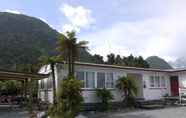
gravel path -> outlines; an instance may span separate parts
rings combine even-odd
[[[186,107],[177,107],[175,108],[168,108],[156,110],[147,110],[134,112],[124,113],[112,113],[114,114],[109,113],[105,115],[102,115],[94,118],[186,118]]]
[[[28,118],[27,113],[27,112],[19,110],[5,109],[0,109],[0,118]]]

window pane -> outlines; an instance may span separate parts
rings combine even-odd
[[[50,89],[52,88],[52,78],[50,76],[47,80],[47,88]]]
[[[152,76],[150,76],[150,87],[154,87],[155,86],[154,83],[154,77]]]
[[[161,79],[161,87],[166,87],[166,82],[164,76],[162,76]]]
[[[95,76],[95,73],[93,72],[86,72],[86,88],[95,88],[95,78],[94,80]]]
[[[84,79],[85,81],[84,76],[84,72],[79,72],[81,71],[77,72],[76,73],[76,78],[82,82],[82,87],[84,88],[85,85],[83,84],[85,84]]]
[[[113,77],[113,73],[107,73],[106,86],[106,88],[113,88],[114,86]]]
[[[160,80],[159,76],[155,76],[155,87],[160,87]]]
[[[105,73],[102,73],[98,72],[97,75],[97,88],[105,88]]]

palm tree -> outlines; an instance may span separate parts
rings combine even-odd
[[[123,99],[124,97],[123,101],[125,105],[129,105],[131,103],[127,103],[131,101],[129,100],[131,100],[136,96],[137,92],[137,88],[135,83],[133,79],[132,78],[123,76],[124,77],[119,78],[117,81],[116,86],[123,94]]]
[[[60,56],[64,57],[64,58],[68,65],[68,75],[70,76],[74,76],[74,63],[77,59],[79,56],[79,52],[80,48],[84,48],[85,50],[88,49],[86,45],[89,43],[86,41],[81,41],[77,42],[77,39],[74,31],[70,32],[65,33],[68,35],[64,36],[63,34],[60,34],[58,42],[58,46],[57,48],[60,52]]]
[[[55,76],[55,65],[57,61],[61,60],[61,58],[57,57],[42,56],[38,59],[40,60],[42,65],[50,65],[52,76],[53,80],[52,78],[53,92],[53,103],[56,104],[57,104],[56,95],[56,86],[55,79],[56,81]]]

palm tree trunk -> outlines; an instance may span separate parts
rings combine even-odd
[[[72,72],[72,76],[74,76],[75,72],[74,66],[75,64],[75,57],[72,53],[72,60],[71,64]]]
[[[72,73],[71,72],[72,69],[71,68],[71,53],[69,53],[68,58],[68,69],[69,73],[68,71],[68,75],[69,77]]]
[[[53,84],[53,103],[56,104],[57,104],[56,97],[56,88],[55,75],[55,69],[54,65],[56,64],[52,63],[51,64],[52,76],[53,80],[52,78],[53,82],[52,80]]]

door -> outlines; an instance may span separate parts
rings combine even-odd
[[[170,78],[171,90],[171,95],[174,96],[178,96],[179,94],[179,88],[178,77],[177,76],[173,76]]]

